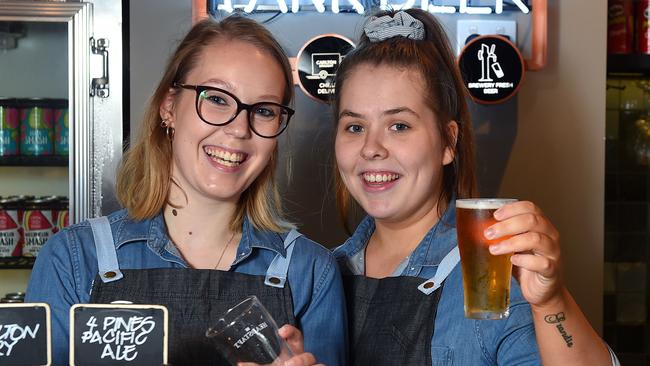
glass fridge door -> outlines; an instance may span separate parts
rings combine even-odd
[[[123,128],[122,99],[122,57],[121,0],[104,0],[96,2],[0,1],[0,132],[0,235],[5,239],[5,246],[0,245],[0,268],[29,268],[44,241],[61,228],[115,208],[114,185],[115,169],[121,157]],[[9,250],[8,238],[16,231],[16,240],[12,240],[13,249]]]

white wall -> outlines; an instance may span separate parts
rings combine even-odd
[[[543,71],[527,73],[525,84],[519,92],[518,133],[501,188],[501,195],[530,199],[539,204],[559,229],[562,236],[562,250],[568,287],[594,326],[600,330],[602,325],[603,279],[605,95],[606,75],[606,0],[569,1],[549,0],[549,32],[548,65]]]

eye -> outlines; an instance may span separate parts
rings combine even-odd
[[[226,100],[218,96],[211,96],[207,99],[213,103],[222,105],[226,105],[227,104]]]
[[[410,128],[411,127],[404,123],[398,123],[400,122],[393,124],[390,128],[390,130],[401,132],[410,129]]]
[[[202,99],[209,101],[211,104],[220,105],[229,105],[228,100],[227,100],[222,96],[218,94],[210,94],[206,91],[203,91],[201,95]]]
[[[345,131],[352,133],[359,133],[363,132],[363,128],[361,125],[355,124],[349,124],[345,129]]]
[[[254,111],[255,115],[267,119],[271,119],[276,117],[277,115],[276,111],[271,108],[269,108],[265,106],[259,106],[254,109]]]

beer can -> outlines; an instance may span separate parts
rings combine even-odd
[[[0,198],[0,258],[15,257],[20,257],[22,254],[23,239],[19,214],[20,202],[17,198],[5,197],[7,198]]]
[[[60,196],[57,200],[57,213],[56,228],[55,228],[57,232],[64,228],[69,226],[69,201],[68,197]]]
[[[20,105],[20,152],[22,155],[37,156],[43,156],[52,155],[54,151],[54,144],[53,111],[49,100],[40,98],[32,98],[30,99],[21,100]]]
[[[24,235],[23,256],[28,257],[36,257],[47,240],[54,234],[55,220],[53,216],[53,202],[51,198],[37,198],[27,202],[24,213],[23,220]]]
[[[631,54],[633,50],[634,15],[633,2],[630,0],[608,0],[608,39],[607,43],[608,53],[613,54]]]
[[[12,293],[7,293],[5,296],[6,299],[19,300],[22,302],[23,302],[25,297],[25,293],[23,292],[16,292]]]
[[[19,116],[15,98],[6,98],[0,97],[0,156],[13,156],[19,154],[19,135],[20,131],[19,124]]]
[[[650,34],[649,21],[648,17],[650,9],[650,0],[640,0],[637,4],[637,10],[636,14],[637,24],[637,52],[644,54],[650,54]]]
[[[1,298],[0,301],[0,303],[22,303],[25,301],[23,300],[13,299]]]
[[[69,120],[68,101],[65,99],[55,99],[53,103],[54,133],[55,137],[54,148],[54,153],[57,155],[69,155]]]

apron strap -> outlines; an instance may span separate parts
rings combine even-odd
[[[287,277],[288,269],[296,240],[303,235],[294,229],[292,229],[288,234],[284,242],[284,247],[286,251],[286,257],[278,253],[273,260],[267,270],[265,278],[265,285],[278,288],[284,288]]]
[[[435,275],[418,286],[418,288],[423,294],[429,295],[439,288],[450,273],[458,263],[460,260],[460,258],[458,246],[455,246],[442,260],[439,265]]]
[[[101,216],[103,217],[93,218],[88,220],[91,226],[95,245],[98,264],[98,269],[99,275],[104,283],[112,282],[123,278],[123,275],[119,268],[116,250],[109,221],[106,216]]]

